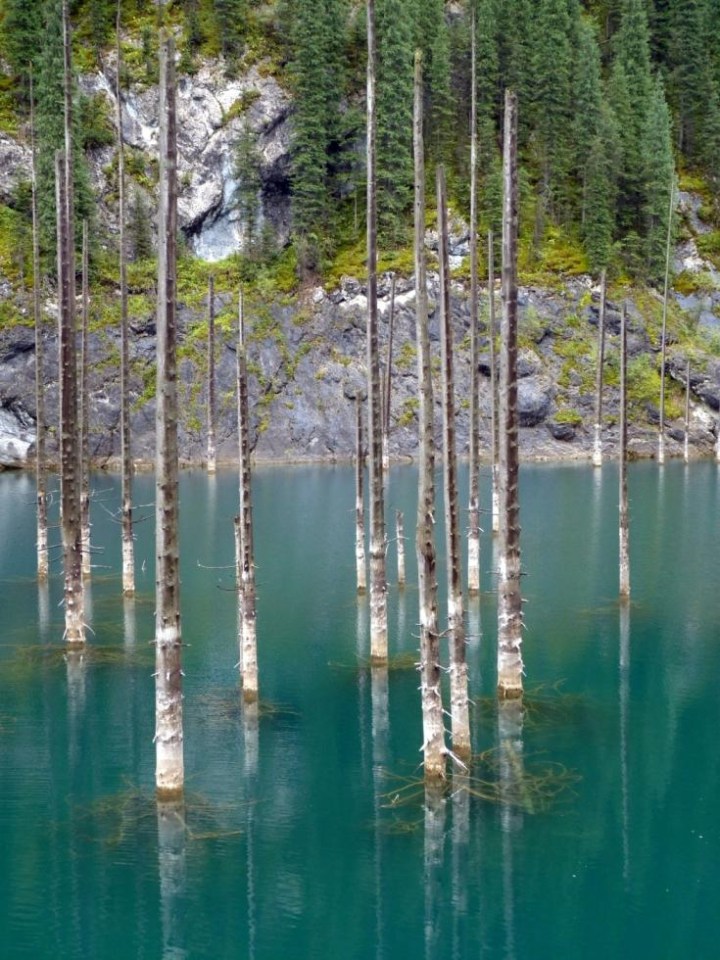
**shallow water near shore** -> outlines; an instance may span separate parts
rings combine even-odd
[[[405,511],[408,587],[396,589],[394,543],[389,548],[391,654],[404,669],[369,671],[368,607],[354,595],[354,469],[347,467],[258,468],[254,486],[261,700],[259,715],[240,709],[232,516],[237,512],[237,475],[187,471],[181,478],[181,542],[187,795],[183,807],[159,810],[154,798],[153,689],[154,528],[152,476],[136,479],[138,596],[128,604],[120,596],[117,476],[93,476],[94,575],[89,594],[89,653],[81,662],[63,659],[59,551],[49,587],[40,591],[34,579],[34,479],[28,474],[0,474],[0,955],[4,958],[294,958],[531,958],[635,956],[712,958],[718,951],[712,891],[720,884],[720,752],[717,747],[720,662],[720,473],[713,463],[630,465],[632,602],[624,614],[617,602],[617,467],[524,465],[521,476],[527,706],[516,757],[527,775],[556,775],[566,788],[545,804],[541,792],[507,806],[456,790],[436,807],[400,803],[406,783],[419,775],[421,736],[418,674],[409,665],[417,645],[417,593],[413,539],[416,469],[392,467],[387,496],[392,538],[396,508]],[[496,756],[499,726],[494,704],[496,613],[490,519],[484,516],[481,598],[467,602],[468,641],[475,750]],[[482,502],[490,504],[487,471],[483,471]]]

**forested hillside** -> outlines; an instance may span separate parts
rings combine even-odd
[[[672,169],[694,170],[704,178],[710,218],[717,214],[717,158],[720,154],[720,4],[715,0],[491,0],[447,4],[440,0],[378,0],[378,125],[381,234],[386,245],[401,246],[407,234],[412,172],[410,126],[413,51],[421,47],[426,62],[427,146],[431,157],[449,164],[456,208],[467,205],[469,152],[469,46],[473,9],[477,32],[482,227],[496,226],[499,212],[499,130],[503,88],[511,86],[519,92],[524,191],[523,228],[528,262],[557,230],[564,232],[593,272],[609,264],[654,281],[662,274]],[[300,264],[306,272],[319,269],[337,254],[363,187],[364,9],[350,0],[280,0],[272,4],[241,0],[175,0],[162,5],[149,0],[126,0],[121,6],[126,85],[154,82],[157,27],[162,18],[176,25],[183,73],[194,73],[203,61],[221,55],[229,79],[260,60],[293,94],[292,233]],[[60,87],[60,25],[58,0],[30,4],[22,0],[3,0],[0,45],[5,59],[0,122],[8,133],[23,133],[28,116],[30,74],[34,74],[40,156],[41,210],[47,240],[52,231],[51,156],[61,134]],[[82,0],[71,5],[75,23],[75,62],[79,71],[92,72],[112,56],[117,10],[114,0]],[[112,128],[98,98],[83,97],[78,117],[79,143],[90,151],[112,141]],[[253,145],[248,137],[237,148],[246,169],[237,201],[252,217]],[[93,211],[88,178],[77,156],[79,214]],[[19,182],[17,206],[22,211],[23,184]]]

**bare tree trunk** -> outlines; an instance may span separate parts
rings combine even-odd
[[[35,341],[36,438],[37,566],[38,582],[43,583],[47,581],[49,574],[47,509],[46,444],[44,369],[44,344],[41,325],[42,319],[40,296],[40,286],[41,278],[37,192],[37,153],[36,146],[33,80],[31,71],[30,80],[30,121],[32,164],[32,232],[33,264],[33,310]]]
[[[390,303],[388,325],[388,343],[384,381],[382,449],[383,470],[386,474],[389,469],[389,437],[392,389],[392,360],[394,325],[395,288],[396,280],[394,272],[391,277]]]
[[[384,510],[382,453],[382,401],[380,385],[377,302],[377,220],[375,71],[376,61],[375,6],[374,0],[367,0],[367,38],[368,50],[367,73],[367,250],[368,272],[367,300],[368,304],[367,337],[369,472],[371,527],[370,534],[370,571],[371,661],[379,665],[387,662],[388,652],[386,558],[386,540]]]
[[[594,432],[593,465],[597,467],[602,467],[602,438],[603,386],[605,339],[605,322],[607,277],[605,268],[601,274],[601,285],[600,306],[598,324],[598,355],[596,379],[595,427]]]
[[[242,594],[242,652],[241,656],[242,670],[243,699],[247,702],[257,701],[259,693],[256,630],[256,598],[251,485],[248,384],[244,325],[243,297],[241,290],[239,299],[237,368],[238,398],[240,534]]]
[[[158,240],[157,345],[156,435],[157,439],[156,482],[156,786],[158,797],[166,800],[182,796],[184,784],[182,705],[181,634],[178,529],[179,513],[178,491],[177,384],[176,344],[177,340],[176,296],[177,292],[177,168],[175,62],[175,47],[172,35],[163,31],[160,48],[160,166]]]
[[[396,533],[397,555],[397,583],[399,588],[404,588],[406,584],[405,551],[404,538],[404,527],[403,514],[400,510],[396,510]]]
[[[665,439],[664,435],[665,417],[665,382],[666,360],[666,342],[669,284],[674,196],[674,171],[671,184],[668,220],[668,228],[666,246],[666,258],[664,284],[661,342],[660,400],[659,407],[658,442],[658,464],[665,464]]]
[[[121,79],[122,64],[120,39],[122,0],[118,0],[116,27],[117,74],[116,79],[116,111],[118,134],[117,146],[118,164],[119,273],[120,293],[120,393],[121,477],[122,576],[122,589],[124,597],[135,596],[133,516],[132,504],[133,464],[131,450],[129,380],[129,341],[128,296],[125,236],[125,168],[122,120]]]
[[[217,471],[216,452],[216,400],[215,355],[215,316],[214,293],[214,279],[212,275],[208,278],[208,341],[207,345],[208,357],[208,398],[207,421],[207,470],[209,474],[213,474]]]
[[[80,396],[79,405],[80,421],[81,493],[82,555],[82,576],[87,579],[91,576],[90,512],[89,477],[90,466],[89,423],[88,339],[89,313],[89,248],[87,219],[82,224],[82,289],[81,340],[79,378]]]
[[[61,289],[61,305],[60,354],[61,358],[60,395],[61,421],[61,507],[64,566],[65,640],[70,647],[85,644],[84,607],[82,572],[81,489],[78,417],[74,242],[72,138],[72,76],[70,20],[67,0],[62,1],[64,66],[64,155],[56,157],[58,228],[58,276]]]
[[[620,346],[620,436],[619,465],[619,590],[621,599],[627,600],[630,596],[629,533],[629,517],[627,475],[627,313],[626,304],[623,304],[621,319]]]
[[[689,462],[689,440],[690,418],[690,362],[688,359],[686,364],[685,405],[684,432],[684,443],[683,445],[684,459],[685,464]]]
[[[448,632],[450,656],[451,719],[453,754],[463,762],[469,759],[471,752],[468,703],[468,680],[465,644],[460,526],[457,484],[457,464],[453,357],[448,240],[447,205],[444,167],[437,166],[437,198],[440,281],[440,334],[442,354],[442,392],[444,465],[443,484],[445,519],[448,619]]]
[[[58,280],[60,288],[60,342],[61,490],[61,517],[64,569],[65,638],[68,646],[81,646],[85,643],[82,571],[82,549],[80,491],[80,463],[78,439],[77,370],[75,316],[71,294],[72,245],[73,240],[67,221],[66,189],[67,185],[65,166],[67,161],[63,152],[56,153],[56,189],[58,224]]]
[[[503,221],[502,306],[499,402],[500,569],[498,607],[498,695],[502,698],[520,697],[523,691],[521,565],[518,483],[519,473],[517,388],[517,248],[518,226],[517,123],[517,95],[507,90],[505,97]]]
[[[497,359],[496,353],[497,331],[495,301],[494,237],[492,231],[488,231],[488,290],[489,324],[490,362],[491,411],[492,507],[492,533],[496,535],[499,531],[500,504],[499,499],[499,475],[498,410]]]
[[[414,158],[414,208],[416,307],[416,332],[418,365],[420,450],[418,472],[418,509],[416,539],[419,589],[421,698],[423,721],[423,747],[425,780],[429,783],[445,779],[445,741],[440,675],[440,649],[438,627],[436,555],[434,536],[435,510],[435,470],[434,410],[429,333],[425,253],[425,174],[424,167],[422,59],[420,51],[415,52],[413,136]]]
[[[367,570],[365,548],[365,518],[364,495],[364,477],[365,461],[362,416],[362,401],[360,396],[356,394],[356,505],[355,509],[356,521],[356,530],[355,545],[357,594],[365,594],[367,587]]]
[[[479,483],[479,409],[478,386],[478,318],[479,306],[478,283],[477,220],[477,123],[476,60],[476,13],[473,5],[471,25],[471,107],[470,130],[470,236],[469,241],[470,263],[470,317],[471,363],[469,445],[469,495],[468,518],[468,591],[472,595],[480,592],[480,526]]]

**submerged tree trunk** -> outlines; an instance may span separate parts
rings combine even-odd
[[[44,365],[44,344],[42,330],[42,316],[40,294],[40,256],[37,189],[37,154],[36,145],[33,80],[30,74],[30,124],[32,169],[32,239],[33,273],[33,310],[35,345],[36,438],[36,493],[37,515],[37,576],[40,583],[46,582],[49,575],[47,509],[47,486]]]
[[[356,502],[355,509],[356,525],[355,546],[357,594],[365,594],[367,587],[367,570],[365,548],[365,517],[364,494],[364,475],[365,463],[361,397],[356,394]]]
[[[128,294],[125,237],[125,185],[124,144],[122,126],[121,76],[122,66],[120,36],[122,0],[118,0],[116,30],[117,75],[116,80],[116,111],[118,134],[117,146],[118,166],[119,273],[120,296],[120,409],[121,461],[121,518],[122,540],[122,590],[124,596],[135,596],[133,516],[132,503],[133,465],[131,450],[129,382],[129,341]]]
[[[396,510],[396,534],[397,556],[397,583],[399,588],[405,587],[406,581],[405,554],[403,513],[400,510]]]
[[[367,297],[368,304],[367,333],[368,413],[368,453],[370,500],[370,573],[371,661],[380,664],[387,662],[388,652],[386,558],[382,454],[382,405],[379,364],[377,298],[377,219],[375,71],[376,61],[375,6],[374,0],[367,0],[367,38],[368,50],[367,73],[367,252],[368,274]]]
[[[242,618],[240,643],[241,651],[243,697],[245,702],[257,702],[259,689],[256,632],[256,599],[251,483],[248,383],[244,325],[243,294],[241,290],[239,297],[237,367],[238,407],[239,478],[241,579]]]
[[[425,183],[423,133],[423,107],[422,60],[420,51],[415,52],[413,135],[414,161],[414,247],[416,290],[416,330],[419,396],[419,426],[418,507],[416,541],[419,593],[421,698],[423,721],[423,747],[425,780],[430,783],[445,779],[445,746],[442,704],[437,600],[436,557],[434,534],[435,510],[435,470],[434,410],[429,333],[425,253]]]
[[[492,532],[496,535],[499,531],[500,502],[499,497],[499,462],[497,359],[496,353],[497,331],[495,301],[494,237],[492,231],[488,231],[488,291],[489,325],[491,409],[491,457],[492,467],[491,471],[492,483]]]
[[[163,31],[160,48],[160,165],[158,238],[156,438],[157,442],[156,471],[156,730],[156,790],[161,800],[182,796],[184,782],[182,704],[181,635],[178,529],[179,513],[178,494],[177,371],[176,354],[177,332],[176,300],[177,288],[176,257],[177,231],[177,151],[176,134],[175,49],[173,36]]]
[[[85,642],[82,567],[81,488],[78,425],[76,332],[72,274],[74,270],[72,253],[73,239],[71,226],[68,222],[66,165],[66,155],[59,151],[56,155],[56,190],[58,225],[58,274],[60,310],[60,393],[61,437],[60,448],[61,514],[64,572],[65,638],[68,646],[82,646]]]
[[[437,166],[437,203],[439,246],[440,292],[440,333],[442,357],[442,375],[443,447],[444,457],[443,484],[445,523],[448,612],[448,633],[450,653],[451,719],[453,753],[463,762],[469,759],[471,751],[468,702],[468,681],[465,643],[460,526],[457,484],[457,464],[454,383],[453,344],[451,314],[447,210],[447,203],[444,167]]]
[[[600,306],[598,324],[598,355],[596,379],[595,425],[594,430],[593,465],[597,467],[602,467],[602,435],[603,387],[605,336],[606,290],[607,282],[606,270],[603,269],[601,275],[601,283]]]
[[[671,184],[668,220],[668,228],[666,244],[666,257],[664,281],[663,307],[662,318],[661,345],[660,393],[659,412],[658,439],[658,464],[665,464],[665,439],[664,435],[665,419],[665,382],[666,360],[667,322],[668,307],[672,230],[674,199],[674,172]]]
[[[619,589],[621,600],[629,599],[630,593],[629,530],[629,515],[627,477],[627,315],[626,304],[623,304],[621,316],[620,349],[620,417],[619,482]]]
[[[87,220],[83,220],[82,229],[82,285],[81,342],[79,376],[80,388],[79,392],[81,480],[82,567],[82,573],[87,580],[91,575],[90,508],[89,476],[90,466],[89,420],[88,344],[89,310],[89,245]]]
[[[505,97],[502,277],[502,305],[499,408],[500,567],[498,606],[498,694],[501,698],[520,697],[523,689],[521,567],[518,483],[519,475],[518,431],[517,344],[517,249],[518,227],[517,118],[517,98],[515,93],[507,91]]]
[[[389,437],[392,389],[392,359],[394,327],[395,286],[396,280],[394,272],[391,276],[391,283],[388,328],[388,343],[384,381],[382,451],[383,469],[386,473],[389,469]]]
[[[689,463],[689,441],[690,419],[690,361],[687,359],[686,368],[685,400],[684,436],[683,453],[685,463]]]
[[[216,388],[215,365],[215,315],[214,292],[214,279],[212,275],[208,278],[208,336],[207,349],[208,371],[208,397],[207,420],[207,472],[213,475],[217,470],[216,454]]]
[[[479,484],[479,409],[478,386],[478,309],[479,305],[478,286],[477,217],[477,129],[476,48],[475,9],[473,6],[471,28],[471,98],[470,139],[470,235],[469,242],[470,264],[470,318],[471,364],[469,441],[469,494],[468,517],[468,590],[471,595],[480,592],[480,527]]]

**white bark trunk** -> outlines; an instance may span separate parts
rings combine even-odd
[[[602,467],[602,425],[603,403],[604,358],[605,346],[605,322],[607,278],[606,270],[603,268],[601,276],[601,294],[598,324],[598,355],[596,381],[595,426],[593,454],[593,466]]]
[[[179,521],[178,497],[177,378],[176,352],[177,330],[176,302],[177,286],[176,264],[177,220],[177,176],[174,40],[170,34],[163,33],[160,46],[160,196],[158,222],[157,349],[156,426],[157,447],[156,464],[156,624],[155,633],[156,655],[156,788],[159,799],[168,800],[182,796],[184,781],[180,595],[178,531]]]
[[[498,637],[497,682],[499,698],[520,697],[523,690],[522,628],[522,602],[520,586],[521,565],[518,484],[519,467],[518,448],[517,361],[517,248],[518,224],[517,132],[517,99],[515,94],[508,91],[505,97],[502,289],[502,310],[499,406],[500,549],[501,563],[498,603]]]
[[[419,592],[421,700],[423,721],[423,744],[424,770],[426,783],[445,779],[445,741],[440,676],[435,539],[434,534],[435,499],[434,467],[435,463],[434,410],[429,333],[425,253],[425,184],[423,139],[422,68],[421,52],[417,51],[415,57],[413,133],[415,194],[414,201],[414,245],[416,292],[416,331],[419,395],[419,434],[420,456],[418,474],[418,508],[416,540]]]
[[[216,398],[215,365],[215,316],[214,293],[214,279],[210,275],[208,283],[208,341],[207,345],[208,357],[208,398],[207,421],[207,471],[210,475],[217,471],[216,448]]]
[[[623,304],[621,316],[620,351],[620,421],[619,504],[619,591],[621,599],[626,600],[630,595],[629,523],[629,515],[627,481],[627,358],[626,354],[627,336],[627,306]]]
[[[494,238],[492,231],[489,231],[487,240],[488,274],[488,296],[489,326],[491,406],[491,456],[492,468],[491,472],[492,486],[491,498],[492,502],[492,531],[494,535],[499,533],[500,525],[499,468],[498,463],[499,449],[498,440],[498,402],[496,346],[497,330],[495,304]]]
[[[472,595],[480,592],[480,513],[479,490],[479,405],[478,362],[479,316],[477,228],[477,123],[475,10],[473,6],[471,29],[471,105],[470,128],[470,316],[471,364],[469,444],[468,559],[468,592]]]
[[[664,436],[665,418],[665,383],[666,361],[667,326],[671,248],[674,199],[674,171],[673,169],[670,194],[666,248],[666,259],[664,281],[663,305],[661,339],[660,399],[659,407],[658,452],[658,464],[665,464],[665,440]]]
[[[688,360],[686,366],[685,401],[684,433],[683,454],[685,463],[689,463],[689,443],[690,421],[690,361]]]
[[[368,49],[367,72],[367,212],[368,305],[367,336],[369,472],[371,524],[370,537],[370,575],[371,661],[377,664],[387,663],[388,655],[386,548],[383,487],[382,448],[382,399],[380,389],[377,301],[377,208],[376,185],[376,119],[375,74],[376,52],[374,0],[367,0],[367,37]]]
[[[81,472],[82,573],[85,580],[91,577],[91,540],[89,474],[90,468],[89,437],[89,409],[88,353],[89,301],[89,253],[88,222],[84,219],[82,227],[82,287],[81,342],[79,376],[80,450]]]
[[[365,594],[367,589],[367,566],[365,546],[365,516],[364,493],[364,477],[365,463],[361,399],[356,395],[356,496],[355,513],[356,521],[355,544],[357,594]]]

